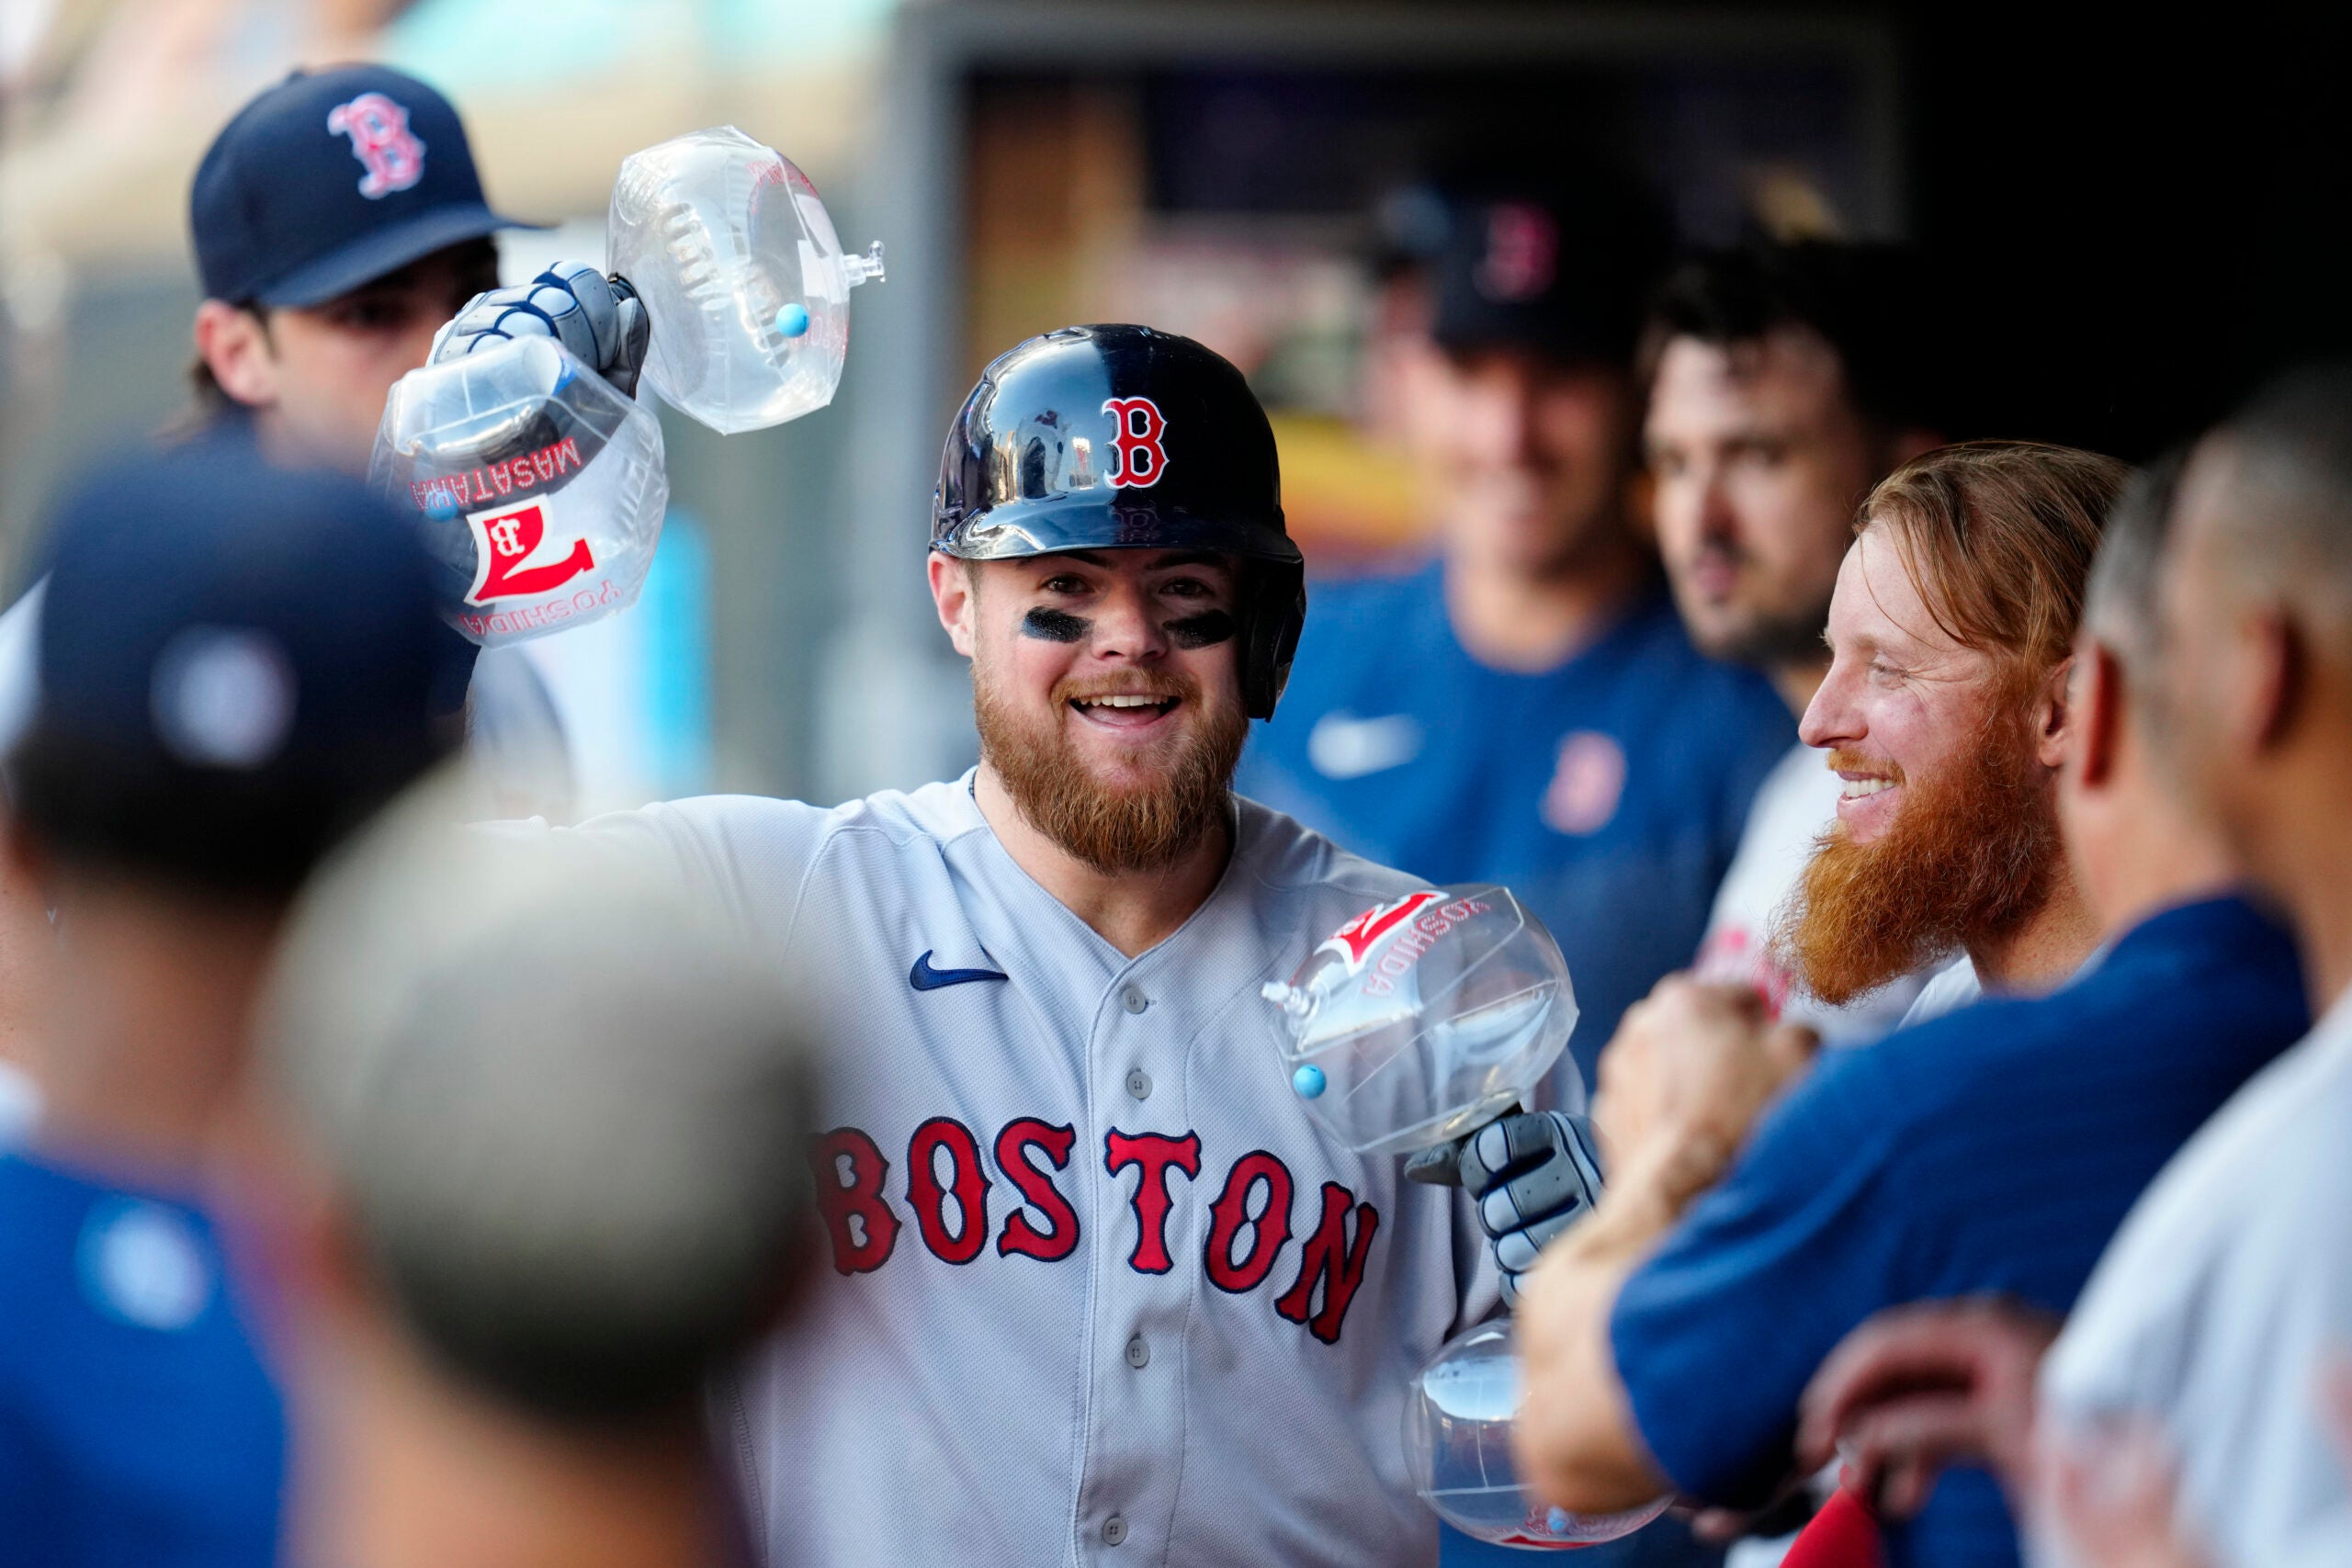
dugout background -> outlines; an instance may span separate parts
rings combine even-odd
[[[32,522],[67,467],[177,410],[194,291],[181,233],[187,172],[230,107],[291,62],[379,54],[436,80],[466,112],[494,200],[526,215],[572,220],[560,243],[594,251],[611,171],[623,152],[695,125],[734,119],[800,162],[827,196],[846,241],[886,240],[891,279],[858,295],[850,365],[835,407],[780,431],[726,440],[667,419],[680,527],[662,609],[603,649],[573,646],[566,712],[599,740],[602,798],[724,786],[832,798],[957,767],[969,743],[964,681],[932,623],[918,569],[939,432],[980,361],[1025,333],[1079,316],[1143,315],[1196,332],[1245,365],[1281,415],[1293,508],[1325,561],[1396,544],[1411,522],[1351,400],[1363,200],[1434,148],[1480,137],[1598,152],[1635,164],[1663,189],[1689,239],[1723,240],[1749,226],[1917,239],[1941,266],[1939,343],[1969,433],[2038,435],[2143,457],[2197,427],[2277,365],[2352,345],[2343,246],[2352,193],[2345,22],[2202,9],[2177,20],[2096,28],[2028,6],[1637,6],[1180,0],[579,0],[551,34],[543,6],[489,0],[6,0],[0,37],[0,547],[20,574]]]

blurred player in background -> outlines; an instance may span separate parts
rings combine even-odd
[[[53,536],[36,713],[7,759],[9,861],[57,916],[57,979],[36,1032],[48,1106],[30,1149],[0,1163],[0,1562],[29,1564],[267,1564],[277,1554],[284,1440],[278,1394],[253,1344],[254,1315],[231,1281],[198,1179],[204,1146],[243,1066],[253,996],[293,890],[331,843],[449,751],[457,739],[445,691],[461,678],[434,610],[429,565],[413,533],[350,479],[278,472],[247,451],[202,446],[118,459],[65,503]]]
[[[501,841],[434,825],[432,797],[403,807],[304,897],[263,1010],[250,1190],[282,1275],[297,1343],[290,1382],[297,1424],[296,1560],[374,1568],[749,1568],[742,1516],[704,1417],[709,1378],[801,1300],[819,1247],[808,1161],[813,1063],[797,1034],[796,1000],[712,908],[688,901],[674,884],[626,880],[547,841]]]
[[[251,100],[215,138],[197,173],[190,198],[191,232],[205,298],[196,312],[193,380],[205,410],[215,417],[249,420],[266,452],[278,460],[365,471],[388,391],[402,374],[424,364],[435,331],[472,296],[499,286],[494,231],[521,225],[487,207],[461,122],[448,102],[422,81],[382,66],[357,65],[295,74]]]
[[[1929,373],[1906,317],[1917,312],[1915,265],[1893,249],[1815,243],[1708,253],[1676,270],[1654,304],[1640,360],[1650,390],[1645,431],[1658,545],[1685,627],[1703,653],[1763,671],[1795,714],[1804,712],[1830,665],[1822,632],[1857,509],[1872,486],[1900,464],[1939,444],[1921,389]],[[1753,983],[1780,1016],[1808,1024],[1830,1043],[1873,1039],[1893,1028],[1911,1004],[1925,974],[1905,974],[1840,1007],[1827,1007],[1798,987],[1772,950],[1773,916],[1795,889],[1820,835],[1834,824],[1841,784],[1822,753],[1800,742],[1775,767],[1755,799],[1737,853],[1717,894],[1695,968],[1701,978]]]
[[[1529,1282],[1521,1321],[1532,1391],[1521,1436],[1545,1489],[1573,1506],[1598,1507],[1603,1495],[1671,1489],[1721,1506],[1758,1507],[1791,1473],[1792,1421],[1804,1385],[1846,1330],[1894,1301],[2004,1292],[2063,1312],[2141,1188],[2205,1117],[2305,1026],[2293,952],[2282,931],[2229,893],[2230,857],[2150,766],[2120,716],[2117,648],[2148,616],[2148,573],[2114,572],[2102,581],[2095,631],[2078,667],[2047,640],[2069,629],[2120,465],[2070,449],[1989,443],[1945,448],[1908,464],[1877,491],[1829,617],[1836,657],[1823,695],[1881,663],[1972,694],[1943,720],[1951,737],[2005,767],[2064,768],[2057,787],[2077,890],[2109,939],[2098,962],[2054,995],[1988,1001],[1826,1058],[1765,1118],[1721,1184],[1694,1198],[1690,1167],[1724,1161],[1747,1137],[1744,1120],[1692,1116],[1677,1104],[1720,1079],[1754,1078],[1773,1041],[1750,991],[1681,983],[1636,1012],[1604,1059],[1600,1126],[1617,1163],[1600,1209],[1551,1248]],[[2015,1532],[1995,1488],[1982,1475],[1950,1478],[1915,1525],[1888,1540],[1895,1563],[1994,1564],[2013,1561]],[[2048,872],[2026,873],[1986,821],[1967,835],[2011,881],[2050,883]],[[1976,591],[1998,587],[2007,619],[1998,633],[1960,613]],[[1924,717],[1916,686],[1894,681],[1885,714]],[[1930,657],[1938,622],[1973,629]],[[1965,537],[1971,559],[1956,562],[1931,540]],[[1910,593],[1902,560],[1917,561],[1928,592]],[[1867,634],[1857,622],[1858,599],[1886,622]],[[1899,558],[1891,573],[1868,558],[1883,549]]]
[[[1560,189],[1468,187],[1450,193],[1426,283],[1426,330],[1383,337],[1399,408],[1437,524],[1437,558],[1406,575],[1319,583],[1283,713],[1250,747],[1238,786],[1366,856],[1438,882],[1489,880],[1510,885],[1545,920],[1569,960],[1583,1016],[1570,1048],[1586,1073],[1623,1009],[1693,953],[1756,788],[1792,739],[1787,710],[1761,678],[1712,663],[1690,645],[1634,518],[1640,405],[1630,367],[1643,294],[1661,254],[1661,226],[1644,201],[1596,177]]]
[[[1815,1392],[1814,1438],[1856,1438],[1872,1472],[1924,1476],[1956,1457],[2000,1462],[2016,1495],[2043,1502],[2033,1557],[2043,1565],[2109,1562],[2061,1527],[2100,1517],[2083,1494],[2125,1488],[2149,1512],[2171,1500],[2162,1471],[2177,1463],[2177,1542],[2142,1539],[2151,1562],[2206,1560],[2230,1567],[2344,1561],[2352,1549],[2352,1491],[2343,1463],[2342,1372],[2352,1340],[2352,1180],[2343,1154],[2352,1114],[2352,835],[2343,806],[2352,778],[2352,372],[2340,367],[2275,385],[2197,445],[2156,539],[2153,626],[2139,632],[2154,671],[2133,699],[2159,769],[2223,839],[2252,884],[2276,901],[2295,926],[2317,1027],[2222,1110],[2168,1165],[2118,1235],[2040,1371],[2041,1462],[2031,1460],[2034,1404],[2021,1391],[2050,1339],[2050,1322],[1986,1306],[1943,1310],[1864,1328]],[[2132,1464],[2114,1466],[2119,1434]]]

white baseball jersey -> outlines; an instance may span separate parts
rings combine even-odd
[[[1833,824],[1842,782],[1826,765],[1826,753],[1799,743],[1774,766],[1754,797],[1736,852],[1720,885],[1693,970],[1703,979],[1754,986],[1781,1018],[1812,1027],[1830,1045],[1874,1042],[1902,1022],[1927,978],[1925,970],[1905,976],[1842,1007],[1832,1007],[1807,993],[1772,951],[1771,936],[1778,915],[1798,891],[1820,835]]]
[[[2352,1485],[2329,1384],[2352,1349],[2352,1162],[2346,1158],[2346,1130],[2352,1127],[2352,991],[2340,996],[2308,1035],[2245,1084],[2178,1152],[2139,1199],[2103,1256],[2040,1372],[2042,1420],[2057,1441],[2078,1443],[2107,1420],[2136,1417],[2157,1427],[2177,1466],[2177,1506],[2182,1529],[2221,1568],[2275,1568],[2352,1562]],[[2030,1557],[2048,1568],[2086,1560],[2045,1520]]]
[[[836,1564],[1404,1564],[1434,1561],[1437,1525],[1407,1482],[1399,1434],[1408,1379],[1451,1334],[1494,1309],[1496,1280],[1474,1216],[1457,1193],[1404,1181],[1397,1156],[1358,1157],[1320,1132],[1290,1084],[1261,984],[1290,976],[1316,944],[1354,914],[1417,886],[1250,801],[1238,803],[1233,859],[1212,897],[1180,930],[1139,958],[1124,955],[1019,869],[984,820],[966,778],[825,810],[771,799],[715,796],[600,818],[575,831],[589,841],[635,844],[673,863],[800,976],[830,1066],[822,1134],[812,1149],[830,1266],[815,1300],[742,1376],[732,1412],[767,1562],[778,1568]]]

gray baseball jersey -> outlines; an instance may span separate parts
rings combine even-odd
[[[1291,976],[1314,945],[1351,916],[1419,885],[1344,852],[1281,815],[1239,802],[1233,860],[1211,898],[1174,935],[1129,960],[1019,869],[986,823],[964,780],[825,810],[768,799],[715,796],[601,818],[576,831],[592,841],[635,844],[675,863],[800,975],[830,1055],[826,1129],[812,1147],[830,1266],[811,1307],[746,1371],[727,1403],[770,1564],[1424,1563],[1435,1559],[1436,1525],[1404,1474],[1400,1434],[1408,1379],[1450,1334],[1494,1309],[1496,1282],[1473,1215],[1454,1193],[1403,1181],[1397,1157],[1358,1157],[1317,1130],[1288,1083],[1260,985]]]

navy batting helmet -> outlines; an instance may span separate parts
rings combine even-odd
[[[1239,621],[1242,694],[1250,717],[1270,718],[1287,678],[1305,614],[1304,558],[1284,531],[1275,445],[1266,416],[1236,367],[1192,339],[1132,324],[1069,327],[1026,341],[989,364],[950,427],[934,505],[932,548],[963,559],[991,559],[1114,547],[1213,550],[1241,558]]]

